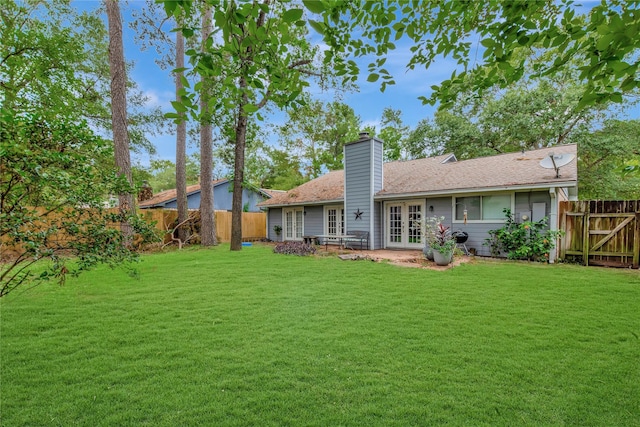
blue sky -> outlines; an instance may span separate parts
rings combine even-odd
[[[351,106],[361,119],[363,126],[378,124],[385,106],[401,110],[404,123],[413,128],[420,120],[433,115],[434,107],[423,105],[416,97],[430,94],[430,86],[449,77],[454,68],[453,62],[444,60],[427,71],[421,70],[405,72],[405,66],[409,57],[409,46],[405,43],[390,55],[385,66],[395,78],[396,85],[388,86],[384,93],[379,92],[379,83],[366,82],[366,73],[358,80],[359,92],[347,92],[342,94],[341,100]],[[153,50],[142,51],[134,40],[134,32],[126,25],[131,18],[131,10],[145,6],[143,0],[130,0],[122,4],[125,56],[127,60],[135,63],[129,77],[138,84],[139,89],[147,95],[150,105],[162,107],[165,112],[172,111],[170,101],[174,99],[174,82],[168,71],[162,70],[155,64],[156,54]],[[162,136],[150,138],[158,150],[156,158],[175,160],[175,139],[173,135],[167,134]],[[90,10],[98,8],[102,2],[96,0],[76,0],[72,3],[82,10]],[[285,120],[285,113],[275,113],[265,121],[274,124],[282,124]],[[316,91],[313,95],[325,101],[334,99],[335,93],[331,92],[320,93]],[[371,60],[361,60],[361,68],[366,71],[366,65]],[[144,165],[149,159],[139,158]],[[269,142],[277,145],[277,140],[273,139]],[[192,147],[189,151],[197,151]]]
[[[378,83],[366,83],[366,64],[372,61],[369,57],[358,61],[364,73],[358,81],[359,91],[342,93],[341,100],[352,107],[361,120],[363,126],[379,124],[383,109],[387,107],[402,111],[402,118],[405,124],[413,128],[420,120],[432,117],[436,107],[424,105],[416,97],[421,96],[429,96],[431,92],[430,86],[449,78],[456,65],[452,59],[440,59],[427,70],[421,69],[407,71],[405,66],[410,56],[408,41],[401,40],[397,45],[397,49],[388,56],[385,66],[395,78],[396,85],[388,86],[384,93],[380,92]],[[173,111],[170,101],[174,99],[174,82],[168,70],[161,70],[155,62],[156,54],[154,50],[142,51],[134,40],[134,34],[127,24],[131,19],[131,11],[145,6],[145,0],[130,0],[122,3],[124,30],[125,55],[127,60],[135,63],[130,77],[148,97],[150,106],[159,106],[166,112]],[[175,138],[171,133],[150,138],[157,150],[156,159],[175,160]],[[101,0],[75,0],[72,4],[81,9],[92,10],[101,6]],[[284,124],[286,114],[276,113],[266,118],[266,124]],[[332,92],[319,93],[316,89],[314,96],[325,101],[332,100],[336,94]],[[629,114],[630,118],[640,118],[640,110],[636,107]],[[278,144],[276,135],[272,131],[269,143]],[[148,164],[149,158],[143,157],[135,160],[144,165]],[[584,2],[582,8],[588,9],[595,3],[591,2]],[[194,153],[198,149],[194,146],[187,150]],[[483,52],[478,51],[479,59]],[[319,40],[319,36],[313,35]]]

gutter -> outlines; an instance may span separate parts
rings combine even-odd
[[[335,199],[316,201],[311,202],[309,201],[302,201],[294,203],[284,204],[277,204],[259,205],[260,208],[283,208],[297,206],[311,206],[316,205],[335,204],[339,204],[344,203],[344,199],[342,198],[340,199]]]
[[[407,193],[384,194],[386,193],[374,195],[374,200],[384,200],[403,199],[417,197],[444,196],[456,194],[467,194],[503,191],[546,189],[558,187],[577,187],[577,181],[567,181],[563,182],[558,182],[530,185],[525,184],[521,185],[476,188],[467,188],[431,191]]]

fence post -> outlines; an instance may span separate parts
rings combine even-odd
[[[590,242],[589,235],[589,226],[590,218],[589,211],[584,213],[583,226],[583,261],[585,266],[589,266],[589,246]]]
[[[634,235],[633,256],[633,268],[638,269],[640,266],[640,212],[637,211],[635,214],[635,226]]]
[[[567,235],[567,212],[569,209],[567,205],[570,202],[561,202],[561,207],[564,203],[564,209],[562,209],[562,212],[560,230],[564,230],[564,234],[559,238],[558,243],[560,244],[560,248],[559,259],[563,261],[566,257]]]

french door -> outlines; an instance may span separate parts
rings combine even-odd
[[[420,201],[405,201],[403,202],[393,202],[387,203],[385,211],[386,233],[386,244],[389,247],[406,248],[420,248],[423,246],[421,229],[420,224],[424,210],[424,202]]]
[[[297,209],[284,209],[283,213],[284,235],[284,240],[302,240],[303,232],[303,208]]]
[[[344,225],[344,208],[337,206],[330,206],[325,208],[325,216],[326,220],[325,227],[325,234],[330,235],[341,235],[345,234]]]

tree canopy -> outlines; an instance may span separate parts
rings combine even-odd
[[[583,84],[578,107],[611,102],[622,102],[624,94],[637,93],[640,83],[638,69],[640,62],[640,0],[603,0],[582,14],[572,0],[510,1],[477,0],[472,3],[453,0],[428,0],[417,2],[407,0],[380,2],[362,0],[347,2],[333,2],[326,0],[307,0],[303,2],[309,11],[319,15],[319,19],[311,21],[313,26],[333,49],[327,59],[336,62],[337,73],[354,82],[360,70],[353,57],[376,57],[368,66],[368,82],[381,81],[381,89],[394,82],[394,77],[384,68],[386,60],[400,39],[407,37],[412,44],[410,57],[406,64],[408,69],[422,68],[427,69],[440,57],[450,57],[459,65],[450,78],[432,87],[434,93],[421,97],[424,103],[439,103],[443,107],[451,105],[460,93],[471,87],[479,97],[491,87],[504,87],[521,79],[530,68],[534,77],[552,75],[577,66],[579,81]],[[533,63],[541,52],[553,53],[553,61]]]
[[[111,224],[127,220],[142,238],[138,243],[154,238],[153,232],[133,213],[115,214],[105,209],[105,202],[110,195],[133,190],[127,181],[116,173],[113,156],[113,144],[97,134],[98,122],[89,121],[94,115],[102,119],[109,106],[95,90],[101,85],[107,62],[106,33],[103,22],[90,15],[78,14],[63,1],[18,3],[2,1],[0,7],[3,24],[0,28],[0,237],[2,262],[0,266],[0,297],[22,285],[34,283],[32,279],[55,277],[63,282],[65,275],[82,270],[101,262],[113,265],[134,260],[136,247],[123,247],[123,233]],[[77,262],[68,264],[68,256],[76,256]]]
[[[326,171],[339,169],[343,169],[343,148],[345,144],[357,139],[361,121],[352,108],[343,103],[336,101],[326,103],[316,100],[308,100],[304,105],[298,108],[292,108],[288,110],[288,121],[277,130],[282,139],[282,145],[292,158],[298,159],[303,166],[304,174],[307,180],[316,178]]]
[[[267,0],[252,2],[218,1],[208,0],[201,5],[211,10],[213,17],[213,31],[206,39],[201,50],[189,49],[186,53],[195,72],[206,80],[207,86],[201,82],[191,88],[185,84],[185,97],[173,103],[177,112],[172,115],[178,120],[180,112],[189,112],[196,121],[202,120],[197,111],[196,96],[205,96],[211,117],[222,117],[221,123],[233,123],[232,128],[222,130],[223,135],[233,134],[234,148],[234,165],[231,250],[241,250],[242,188],[244,180],[246,136],[249,120],[262,119],[261,111],[271,104],[278,108],[293,107],[302,104],[299,97],[308,85],[307,78],[318,74],[312,66],[317,49],[308,42],[306,22],[303,18],[303,8],[291,7],[291,2],[271,2]],[[162,1],[168,16],[183,15],[188,18],[199,12],[195,3],[188,0],[175,1]],[[178,29],[188,39],[198,36],[193,28],[184,26]]]

